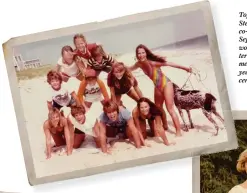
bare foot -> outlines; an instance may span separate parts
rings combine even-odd
[[[163,143],[167,146],[171,146],[176,144],[176,142],[172,142],[168,143],[170,142],[166,143],[168,142]]]
[[[107,149],[111,152],[116,148],[115,146],[111,146]]]
[[[106,152],[107,155],[111,155],[112,153],[112,149],[110,148],[108,148]]]
[[[169,145],[176,145],[176,142],[174,141],[172,142],[170,142]]]
[[[179,133],[176,133],[176,137],[181,137],[182,136],[181,132],[177,132]]]
[[[151,144],[147,143],[145,143],[145,146],[150,147],[152,147]]]
[[[50,154],[46,156],[46,159],[50,159],[51,158],[51,154]]]

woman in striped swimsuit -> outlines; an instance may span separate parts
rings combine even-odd
[[[175,113],[174,102],[174,94],[173,85],[170,79],[164,75],[160,67],[164,66],[168,66],[176,68],[182,69],[188,72],[191,72],[191,68],[185,67],[175,64],[171,62],[167,62],[165,57],[160,57],[154,54],[144,45],[141,44],[137,46],[136,51],[136,57],[138,60],[134,65],[130,67],[130,70],[136,70],[137,68],[141,68],[146,75],[152,80],[155,86],[155,91],[154,95],[155,103],[157,106],[162,107],[165,100],[165,102],[167,110],[172,118],[174,125],[176,129],[176,136],[181,136],[181,129],[178,116],[176,112]]]

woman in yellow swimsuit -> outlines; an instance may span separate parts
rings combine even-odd
[[[155,103],[157,106],[162,107],[165,100],[165,102],[167,110],[172,118],[174,125],[176,129],[176,136],[181,136],[181,129],[178,116],[176,112],[175,113],[174,102],[174,94],[173,85],[170,79],[165,76],[160,68],[160,67],[164,66],[168,66],[176,68],[182,69],[188,72],[191,72],[191,68],[186,67],[175,64],[171,62],[166,61],[166,57],[160,57],[154,54],[144,45],[141,44],[137,46],[136,51],[136,57],[138,61],[132,66],[130,68],[131,71],[141,68],[146,75],[152,80],[155,86],[155,91],[154,95]]]

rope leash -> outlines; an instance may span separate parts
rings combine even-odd
[[[202,84],[205,89],[211,93],[210,89],[207,88],[203,82],[207,77],[207,73],[205,73],[205,77],[203,79],[200,72],[197,68],[196,68],[192,66],[190,66],[192,69],[192,71],[187,78],[185,82],[181,88],[182,90],[186,85],[188,81],[189,81],[192,88],[194,90],[193,84],[192,83],[190,79],[192,75],[192,73],[195,77],[198,83]]]

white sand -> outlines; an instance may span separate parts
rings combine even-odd
[[[41,177],[93,167],[103,165],[160,154],[197,147],[210,145],[227,141],[227,134],[225,129],[219,131],[219,135],[213,138],[212,134],[215,130],[213,124],[203,115],[201,110],[192,110],[191,113],[193,122],[197,129],[190,130],[189,132],[183,132],[183,137],[176,138],[174,134],[175,131],[169,114],[167,114],[170,131],[166,133],[169,141],[175,141],[176,145],[168,147],[161,143],[157,143],[152,139],[147,140],[152,146],[151,148],[145,147],[136,150],[133,145],[122,143],[117,143],[112,155],[103,155],[100,151],[96,149],[93,142],[88,138],[82,148],[76,151],[70,156],[65,156],[53,155],[50,160],[46,160],[44,152],[45,148],[45,140],[42,127],[44,122],[47,118],[46,91],[49,85],[46,82],[45,77],[30,80],[20,81],[20,89],[24,110],[32,153],[37,177]],[[170,50],[163,51],[163,55],[167,56],[167,60],[186,66],[192,65],[201,71],[202,76],[208,75],[203,83],[218,100],[217,107],[220,114],[222,114],[213,66],[210,51],[206,49],[191,49],[187,50]],[[140,70],[134,73],[137,78],[140,87],[144,95],[149,98],[153,99],[153,84]],[[180,86],[183,85],[188,76],[187,72],[177,69],[166,67],[161,68],[170,79]],[[99,103],[93,105],[89,113],[93,116],[90,118],[95,119],[102,111],[102,105]],[[134,54],[126,54],[117,59],[128,64],[134,64]],[[136,103],[127,96],[123,96],[123,100],[128,109],[132,110]],[[196,80],[195,76],[191,76],[191,80],[195,89],[205,90],[204,86]],[[80,83],[75,79],[71,79],[69,83],[76,92]],[[186,112],[184,113],[187,123],[189,123]],[[219,121],[215,119],[220,126],[224,127]],[[102,78],[107,77],[102,73]],[[181,125],[183,126],[181,117],[180,119]]]

